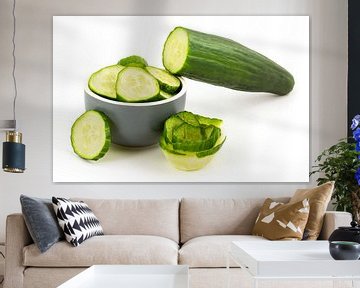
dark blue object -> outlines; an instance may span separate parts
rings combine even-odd
[[[20,173],[24,172],[25,168],[25,145],[21,143],[13,142],[3,142],[3,162],[2,168],[3,166],[4,171],[9,172]]]
[[[360,256],[360,244],[356,242],[340,241],[332,241],[329,246],[329,250],[332,257],[336,260],[358,260]]]

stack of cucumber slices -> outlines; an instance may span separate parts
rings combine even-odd
[[[100,96],[116,101],[136,103],[141,102],[150,102],[168,99],[179,92],[181,88],[181,83],[180,79],[165,70],[148,65],[147,61],[143,58],[137,55],[133,55],[122,59],[115,65],[109,66],[101,69],[90,76],[88,83],[89,89]]]

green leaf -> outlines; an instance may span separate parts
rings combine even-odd
[[[339,142],[324,150],[315,160],[316,164],[312,166],[312,170],[309,174],[309,176],[318,176],[316,182],[320,185],[329,181],[335,181],[334,191],[332,197],[334,201],[334,205],[337,210],[352,212],[352,203],[351,194],[354,192],[360,195],[360,189],[354,175],[360,166],[360,162],[358,156],[360,153],[355,150],[355,143],[348,142],[347,139],[341,139]]]

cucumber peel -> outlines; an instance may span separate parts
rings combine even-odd
[[[148,73],[149,73],[158,80],[160,87],[160,89],[167,93],[174,95],[177,91],[178,92],[181,87],[181,83],[179,79],[175,76],[174,76],[165,70],[158,68],[150,66],[145,67]]]
[[[109,149],[111,141],[111,137],[109,121],[108,117],[102,112],[94,110],[89,110],[84,113],[78,118],[76,120],[72,126],[71,131],[71,144],[74,152],[80,157],[84,159],[91,160],[98,160],[106,155]]]
[[[116,85],[116,89],[117,97],[119,101],[128,102],[145,102],[154,101],[158,100],[160,92],[159,84],[157,80],[143,69],[139,67],[126,67],[119,73],[117,78]]]
[[[213,125],[219,128],[221,128],[221,126],[223,122],[221,119],[213,118],[204,117],[200,115],[197,115],[197,119],[200,124],[207,125]]]
[[[168,94],[170,93],[165,92],[162,90],[160,90],[159,97],[160,95],[160,100],[165,100],[170,98],[174,95]]]
[[[89,79],[88,84],[90,90],[95,93],[101,96],[114,100],[116,100],[116,91],[115,86],[118,74],[121,70],[125,68],[124,66],[117,65],[113,65],[101,69],[92,74]]]
[[[195,126],[199,126],[200,124],[198,120],[198,115],[196,115],[190,112],[186,111],[181,111],[183,112],[179,112],[177,115],[180,119],[187,123]]]
[[[118,65],[120,65],[128,67],[138,67],[143,68],[147,66],[148,66],[148,64],[146,60],[140,56],[136,55],[132,55],[121,59],[118,61]]]
[[[161,148],[165,156],[177,169],[186,171],[199,170],[209,163],[213,157],[220,149],[225,141],[226,137],[222,135],[221,128],[222,120],[214,118],[209,118],[186,111],[182,111],[172,116],[165,121],[164,129],[159,142]],[[212,124],[214,122],[216,126]]]

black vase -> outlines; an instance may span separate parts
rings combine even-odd
[[[340,227],[337,229],[333,231],[329,238],[329,242],[334,241],[343,241],[356,242],[360,244],[360,227],[355,221],[351,221],[351,226],[347,227],[347,226]]]

